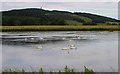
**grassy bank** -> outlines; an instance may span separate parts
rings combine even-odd
[[[120,29],[118,26],[0,26],[0,30],[5,31],[119,31]]]
[[[59,69],[58,73],[57,71],[56,74],[95,74],[95,72],[93,70],[86,67],[85,66],[83,72],[75,72],[75,70],[73,69],[68,68],[68,67],[67,65],[64,69],[64,71],[60,71]],[[19,73],[24,74],[27,72],[23,69],[22,69],[18,71],[10,69],[5,69],[3,72],[3,74],[8,74],[6,73],[10,74],[13,73],[13,74],[17,72],[21,72]],[[31,71],[32,74],[36,73],[41,74],[45,74],[47,73],[41,68],[37,71]],[[55,71],[50,70],[52,71],[46,72],[49,74],[54,74],[55,72]]]

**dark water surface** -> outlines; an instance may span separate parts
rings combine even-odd
[[[42,67],[44,70],[45,71],[55,70],[54,71],[62,70],[64,69],[66,65],[71,68],[74,68],[76,72],[77,71],[82,71],[84,67],[85,66],[93,69],[97,72],[117,72],[118,70],[118,32],[78,32],[72,31],[74,32],[69,31],[67,32],[61,31],[63,32],[3,32],[2,35],[2,57],[3,55],[2,63],[3,61],[2,65],[3,69],[9,68],[18,69],[16,70],[23,68],[27,71],[35,70],[33,71],[35,71]]]

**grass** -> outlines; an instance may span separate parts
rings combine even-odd
[[[0,26],[0,30],[5,31],[119,31],[120,29],[118,26]]]
[[[64,71],[60,71],[60,70],[56,73],[59,74],[95,74],[95,72],[93,70],[86,67],[85,66],[83,72],[75,72],[75,70],[73,69],[68,68],[68,67],[67,65],[64,69]],[[12,74],[13,73],[14,74],[18,72],[20,72],[22,74],[28,73],[23,69],[19,70],[21,71],[17,71],[10,69],[6,69],[8,70],[4,70],[3,73],[4,74],[9,74],[7,73]],[[39,74],[46,74],[46,72],[44,72],[44,71],[41,67],[37,72]],[[54,74],[56,72],[50,71],[49,70],[48,74]],[[36,73],[35,71],[30,72],[33,74]]]

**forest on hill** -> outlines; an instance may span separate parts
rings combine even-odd
[[[5,26],[21,26],[21,25],[23,26],[38,25],[36,26],[41,25],[97,25],[101,23],[105,23],[107,25],[118,25],[119,20],[103,16],[87,13],[77,12],[72,13],[72,12],[65,11],[51,10],[53,11],[48,10],[33,8],[28,8],[26,9],[19,9],[15,10],[5,11],[0,12],[1,14],[2,12],[2,25]]]

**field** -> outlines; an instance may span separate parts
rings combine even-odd
[[[5,31],[119,31],[120,29],[118,26],[0,26],[0,30]]]

